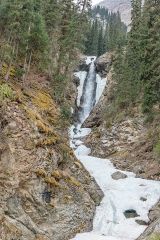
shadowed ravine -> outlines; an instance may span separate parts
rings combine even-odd
[[[116,179],[112,176],[118,171],[108,159],[102,159],[89,156],[91,150],[83,144],[82,139],[91,132],[91,129],[81,128],[83,123],[89,115],[102,93],[106,84],[106,80],[100,78],[99,74],[96,74],[94,62],[95,58],[87,56],[86,63],[90,65],[89,72],[79,72],[75,74],[80,78],[80,83],[77,100],[80,105],[76,114],[78,115],[78,120],[70,129],[71,146],[74,150],[77,157],[94,178],[104,193],[104,197],[101,202],[100,206],[97,207],[93,223],[93,229],[91,232],[79,234],[73,240],[134,240],[143,233],[147,226],[148,220],[148,213],[151,208],[158,200],[160,196],[160,184],[159,182],[136,178],[134,173],[120,171],[120,177]],[[143,224],[139,225],[140,220]]]

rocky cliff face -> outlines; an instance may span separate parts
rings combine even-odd
[[[14,82],[10,87],[13,93],[12,98],[8,97],[1,103],[0,110],[0,191],[1,195],[0,202],[0,239],[5,240],[68,240],[78,232],[88,231],[92,226],[92,221],[95,207],[100,201],[101,192],[95,182],[74,155],[68,144],[67,135],[63,132],[67,132],[64,126],[64,121],[60,116],[60,110],[52,98],[50,92],[51,92],[50,83],[43,79],[43,84],[35,82],[41,77],[33,76],[33,84],[29,87],[25,89]]]
[[[131,22],[131,1],[129,0],[103,0],[103,1],[98,4],[98,5],[108,8],[110,11],[115,12],[119,11],[121,15],[122,21],[128,26]]]

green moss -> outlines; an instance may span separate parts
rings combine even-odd
[[[147,240],[160,240],[160,234],[156,233],[158,234],[154,234]]]
[[[39,132],[47,134],[51,134],[53,131],[51,127],[43,120],[41,116],[36,110],[37,109],[32,109],[26,106],[24,106],[24,108],[30,120],[34,122],[34,123],[37,127],[39,131]]]
[[[69,106],[68,105],[65,105],[61,106],[61,118],[65,120],[68,120],[69,121],[71,117],[71,111]]]
[[[160,139],[156,144],[153,150],[156,157],[160,162]]]
[[[13,99],[14,95],[12,90],[10,86],[8,84],[4,83],[3,82],[0,86],[0,101],[2,101],[6,99]]]

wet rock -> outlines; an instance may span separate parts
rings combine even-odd
[[[147,202],[147,198],[143,197],[141,197],[140,200],[145,202],[146,200]]]
[[[78,87],[80,83],[80,79],[76,76],[74,74],[73,81],[73,82],[76,86],[77,87]]]
[[[83,59],[81,59],[79,64],[75,70],[75,72],[81,71],[85,71],[88,72],[89,70],[90,64],[86,64],[86,61],[84,57]]]
[[[13,121],[8,124],[10,125],[8,125],[11,130],[15,130],[17,128],[17,124],[16,121]]]
[[[140,225],[148,225],[148,223],[147,222],[142,220],[136,219],[135,222]]]
[[[105,53],[105,54],[101,56],[97,59],[95,63],[96,67],[97,74],[98,73],[102,76],[100,77],[105,77],[109,71],[110,69],[110,67],[112,63],[112,54],[108,53]]]
[[[159,240],[160,238],[160,201],[159,203],[155,205],[152,209],[153,210],[150,210],[149,216],[150,222],[149,226],[144,232],[138,239],[139,240],[144,240],[155,239]],[[155,238],[152,237],[154,236]]]
[[[119,171],[116,172],[111,175],[114,180],[124,179],[127,178],[127,175]]]
[[[158,219],[159,217],[160,219],[160,203],[156,205],[150,210],[149,215],[150,222],[151,220],[152,222]]]
[[[128,209],[130,210],[126,210],[124,213],[124,216],[127,218],[134,218],[139,216],[135,210],[133,209]]]
[[[133,172],[137,174],[142,174],[144,172],[143,167],[144,166],[138,165],[133,168]]]

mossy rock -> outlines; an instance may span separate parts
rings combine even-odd
[[[43,120],[41,116],[36,110],[37,109],[32,109],[26,106],[24,106],[24,108],[29,118],[33,123],[34,121],[35,126],[37,127],[39,131],[43,133],[50,134],[54,131],[52,129],[48,124],[48,123]]]
[[[14,95],[13,91],[10,86],[6,83],[2,83],[1,85],[0,83],[0,101],[2,101],[8,99],[13,100],[14,99]]]
[[[158,234],[152,234],[151,237],[146,240],[160,240],[160,233],[156,233]]]
[[[44,177],[44,179],[47,175],[46,171],[44,169],[40,168],[39,168],[35,170],[35,174],[39,177]]]

